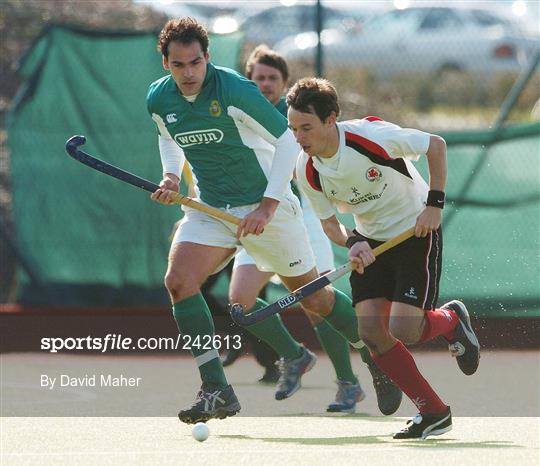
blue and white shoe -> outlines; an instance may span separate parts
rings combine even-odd
[[[288,398],[294,394],[301,387],[301,376],[313,367],[317,359],[314,353],[302,346],[302,353],[297,359],[288,359],[282,358],[276,363],[280,372],[280,376],[276,388],[275,399],[280,400]]]
[[[454,340],[449,342],[449,349],[453,357],[456,357],[457,364],[463,373],[467,375],[471,375],[475,373],[479,365],[480,353],[480,345],[471,325],[469,314],[465,306],[461,301],[455,300],[443,305],[442,308],[452,310],[457,314],[459,321],[454,331],[455,335]]]
[[[333,412],[354,413],[356,409],[356,404],[364,399],[366,396],[358,381],[355,383],[342,380],[337,380],[338,390],[334,402],[328,405],[327,412]]]

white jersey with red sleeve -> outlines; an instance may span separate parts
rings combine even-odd
[[[430,134],[414,129],[403,128],[375,117],[367,117],[363,119],[338,122],[339,142],[338,152],[330,158],[311,157],[301,151],[297,164],[296,171],[299,185],[304,194],[308,197],[319,219],[329,218],[337,211],[343,213],[353,213],[357,232],[369,238],[384,242],[415,225],[418,216],[424,208],[429,189],[427,184],[411,162],[427,152],[429,146]]]

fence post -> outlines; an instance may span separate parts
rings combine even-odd
[[[321,39],[321,34],[323,26],[323,8],[322,10],[321,0],[317,0],[316,7],[316,16],[315,18],[316,22],[315,27],[317,35],[316,63],[316,75],[321,78],[323,74],[323,53]]]

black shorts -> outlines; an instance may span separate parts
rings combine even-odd
[[[434,308],[438,298],[442,261],[442,230],[440,228],[423,238],[413,237],[390,249],[377,257],[374,263],[365,268],[363,275],[353,271],[350,277],[353,305],[364,300],[376,298],[385,298],[392,302],[400,302],[408,304],[427,310]],[[371,239],[363,238],[374,248],[382,243]]]

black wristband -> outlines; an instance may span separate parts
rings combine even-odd
[[[365,239],[363,237],[354,235],[356,236],[351,236],[347,238],[346,243],[346,247],[349,249],[356,243],[360,241],[365,241]]]
[[[426,202],[426,206],[430,206],[435,207],[442,209],[444,208],[445,200],[445,194],[443,191],[431,190],[428,193],[427,201]]]

